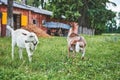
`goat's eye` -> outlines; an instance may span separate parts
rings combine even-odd
[[[81,44],[79,47],[83,47]]]
[[[26,36],[28,34],[25,33],[21,33]]]

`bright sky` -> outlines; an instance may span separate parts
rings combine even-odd
[[[117,6],[114,6],[110,4],[107,5],[109,6],[108,9],[112,9],[111,10],[116,12],[120,12],[120,0],[108,0],[111,1],[115,3],[116,3]]]
[[[114,6],[110,4],[106,4],[108,5],[108,9],[112,9],[111,10],[118,13],[119,11],[120,13],[120,0],[108,0],[113,2],[116,3],[117,6]],[[117,27],[119,25],[120,21],[120,20],[117,19],[117,17],[116,17]],[[117,14],[116,13],[116,15],[117,15]]]

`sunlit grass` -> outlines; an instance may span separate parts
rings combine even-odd
[[[92,36],[84,35],[87,41],[87,45],[86,50],[85,60],[81,60],[81,54],[77,54],[75,58],[68,58],[67,55],[67,44],[66,37],[62,37],[44,38],[39,38],[39,42],[40,42],[35,52],[34,51],[33,59],[32,63],[29,63],[27,55],[25,49],[23,52],[23,60],[20,60],[19,57],[18,52],[18,48],[15,48],[15,58],[12,62],[11,55],[11,38],[9,37],[0,38],[0,80],[120,80],[120,35],[108,35],[96,36]]]

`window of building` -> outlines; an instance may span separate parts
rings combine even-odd
[[[33,19],[33,24],[37,24],[37,20]]]

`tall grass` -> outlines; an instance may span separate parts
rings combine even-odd
[[[19,57],[18,52],[18,48],[15,48],[15,58],[13,61],[11,58],[11,38],[9,37],[0,38],[0,80],[120,80],[120,35],[110,35],[94,36],[90,36],[84,35],[87,41],[86,53],[85,58],[84,60],[81,60],[81,54],[77,54],[75,58],[68,58],[67,55],[67,42],[65,37],[42,38],[39,38],[40,43],[39,44],[36,50],[33,55],[33,60],[30,64],[25,50],[23,52],[23,60],[20,60]]]

